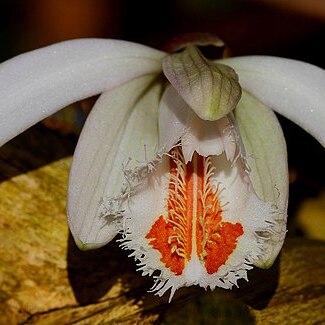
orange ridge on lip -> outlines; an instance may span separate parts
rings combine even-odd
[[[170,173],[167,204],[168,214],[167,218],[161,215],[157,219],[146,236],[151,246],[160,252],[161,256],[160,261],[176,275],[181,275],[186,265],[194,255],[198,258],[209,275],[217,272],[220,267],[226,263],[229,256],[236,248],[238,237],[243,234],[243,226],[239,223],[222,222],[222,209],[218,195],[218,188],[214,191],[210,183],[210,178],[213,174],[214,168],[211,163],[211,157],[204,157],[194,153],[192,161],[186,164],[181,149],[177,147],[171,150],[171,158],[169,158],[169,175]]]

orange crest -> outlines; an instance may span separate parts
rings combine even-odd
[[[195,256],[205,267],[208,274],[212,274],[218,271],[219,267],[225,264],[229,256],[236,248],[237,238],[243,234],[243,226],[239,223],[234,224],[222,221],[222,208],[219,198],[218,188],[214,191],[210,183],[210,177],[213,173],[213,167],[209,157],[203,157],[195,153],[191,162],[185,164],[181,149],[175,148],[171,151],[169,188],[167,201],[168,211],[168,216],[160,215],[151,228],[146,237],[152,247],[161,253],[161,262],[176,275],[181,275],[187,263]]]

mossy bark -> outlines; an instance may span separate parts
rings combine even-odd
[[[75,140],[60,136],[41,127],[36,127],[0,149],[0,324],[151,324],[156,323],[193,324],[201,322],[215,324],[237,323],[244,324],[312,324],[325,322],[325,243],[303,239],[288,239],[280,256],[270,270],[255,269],[249,272],[249,282],[240,281],[240,288],[232,291],[217,290],[211,293],[195,287],[180,289],[170,304],[167,303],[168,297],[159,298],[147,292],[153,281],[137,272],[135,263],[114,242],[96,251],[81,252],[76,247],[68,231],[65,209],[68,173]]]

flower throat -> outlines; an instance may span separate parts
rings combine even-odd
[[[243,228],[241,224],[222,221],[223,208],[220,204],[218,186],[214,191],[209,180],[215,171],[211,163],[211,158],[201,156],[195,152],[191,161],[186,165],[181,148],[177,147],[170,151],[169,166],[169,183],[167,203],[168,216],[160,215],[151,228],[146,237],[152,247],[160,252],[161,256],[160,261],[176,275],[181,275],[189,261],[196,258],[204,266],[208,274],[216,273],[220,267],[226,263],[229,256],[236,248],[238,237],[243,234]]]

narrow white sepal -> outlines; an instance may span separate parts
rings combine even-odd
[[[117,40],[93,39],[80,39],[78,40],[66,41],[20,55],[1,64],[0,69],[0,146],[35,123],[64,107],[76,101],[95,95],[139,76],[161,71],[161,59],[165,53],[134,43]]]
[[[74,156],[69,179],[68,202],[68,221],[73,236],[78,246],[83,249],[90,249],[102,246],[110,241],[120,229],[121,205],[128,196],[132,182],[136,182],[137,174],[127,172],[139,166],[144,166],[155,157],[155,151],[158,145],[158,104],[161,94],[161,83],[156,82],[156,75],[150,75],[136,79],[102,94],[90,114],[82,131]]]
[[[275,57],[261,56],[246,56],[219,60],[224,64],[231,66],[239,76],[239,81],[243,89],[251,93],[269,107],[296,123],[312,135],[325,147],[325,129],[324,125],[325,121],[325,70],[307,63],[289,59]]]

